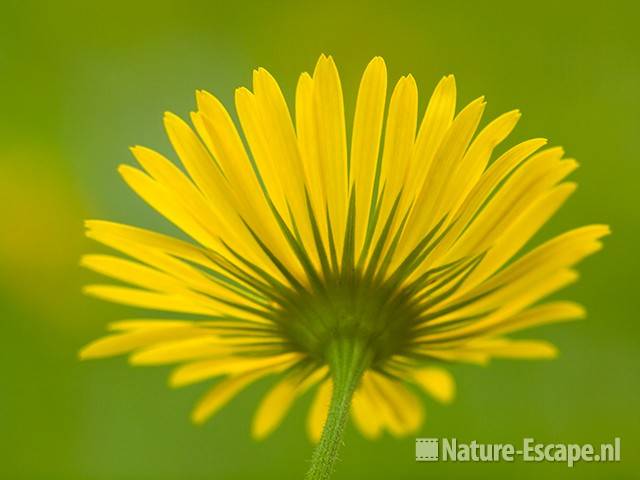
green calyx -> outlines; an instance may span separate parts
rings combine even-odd
[[[410,339],[410,333],[415,324],[420,312],[408,293],[385,284],[377,284],[360,277],[327,283],[322,291],[306,292],[300,293],[295,303],[281,309],[278,313],[279,320],[277,324],[281,335],[289,340],[292,349],[304,352],[319,363],[331,365],[335,363],[334,358],[335,342],[344,342],[348,344],[355,344],[368,351],[370,366],[381,365],[393,355],[404,350]]]

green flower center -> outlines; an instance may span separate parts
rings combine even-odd
[[[359,343],[369,351],[372,366],[384,364],[388,358],[405,350],[411,338],[410,333],[419,319],[420,311],[414,300],[415,296],[406,290],[389,284],[368,280],[357,274],[350,277],[342,277],[325,283],[321,290],[295,292],[289,301],[277,310],[278,324],[281,335],[289,340],[292,349],[306,353],[319,363],[324,364],[330,363],[326,355],[331,344],[338,340],[344,340],[348,343]]]

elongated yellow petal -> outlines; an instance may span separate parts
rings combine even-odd
[[[129,283],[133,285],[161,292],[185,292],[184,284],[176,280],[169,275],[135,262],[107,255],[86,255],[82,257],[81,264],[82,265],[104,275]]]
[[[439,349],[422,347],[416,349],[416,352],[434,359],[447,362],[466,363],[481,366],[486,366],[490,360],[490,356],[485,352],[471,351],[464,349],[454,349],[450,348],[446,349]]]
[[[412,195],[405,189],[405,185],[410,181],[409,175],[416,133],[418,109],[418,93],[416,83],[412,76],[408,75],[397,82],[391,97],[385,132],[381,174],[380,181],[380,195],[383,195],[378,224],[378,231],[382,228],[398,195],[402,194],[400,212],[404,212],[404,208],[412,198],[408,198]],[[396,216],[391,237],[396,232],[395,228],[402,214]]]
[[[215,250],[220,247],[220,240],[204,223],[211,217],[207,215],[202,218],[196,218],[186,207],[180,198],[139,170],[129,166],[123,165],[119,167],[119,171],[126,183],[144,200],[166,218],[201,244]]]
[[[434,155],[423,184],[419,186],[416,195],[416,206],[413,210],[407,228],[407,237],[404,243],[405,249],[401,251],[400,258],[419,241],[421,236],[434,225],[439,222],[442,215],[440,213],[442,200],[446,193],[447,186],[466,150],[478,125],[486,104],[482,96],[468,105],[458,114],[445,134]]]
[[[381,183],[385,190],[387,198],[391,198],[388,208],[404,186],[410,167],[416,133],[418,109],[418,94],[416,82],[412,75],[408,75],[397,82],[391,97],[385,132],[381,179]],[[387,218],[383,211],[381,218]]]
[[[447,370],[436,367],[429,367],[417,370],[412,373],[412,380],[426,392],[441,403],[449,404],[455,396],[455,383],[453,377]]]
[[[215,305],[221,311],[230,312],[250,318],[257,322],[264,323],[264,318],[244,311],[240,308],[235,308],[231,302],[239,304],[246,304],[248,300],[253,303],[259,309],[265,306],[257,293],[240,289],[234,284],[226,283],[218,278],[203,273],[188,264],[148,248],[133,245],[125,240],[120,240],[113,242],[110,238],[103,236],[101,241],[160,270],[150,268],[138,263],[109,256],[95,255],[83,257],[82,264],[98,272],[129,283],[154,291],[194,298],[199,302]]]
[[[498,284],[508,282],[528,271],[538,268],[546,271],[560,267],[573,265],[582,259],[587,255],[592,253],[601,247],[599,239],[610,233],[609,227],[602,225],[590,225],[569,231],[546,242],[500,272],[484,285],[490,288]]]
[[[420,353],[444,360],[462,362],[476,363],[482,365],[486,364],[492,358],[542,359],[549,359],[557,357],[557,348],[548,342],[544,341],[530,340],[514,340],[503,338],[479,338],[455,347],[451,346],[440,349],[421,349]]]
[[[472,297],[485,295],[484,299],[472,304],[473,311],[497,305],[521,291],[528,288],[530,282],[542,282],[553,273],[574,265],[587,256],[597,251],[601,248],[600,238],[609,234],[609,228],[601,225],[592,225],[572,230],[552,239],[533,250],[497,273],[477,287],[454,296],[442,305],[443,308]],[[484,294],[492,291],[496,292],[488,296]],[[446,318],[438,320],[443,322]]]
[[[208,92],[200,90],[195,93],[199,110],[196,116],[198,120],[194,125],[205,144],[214,157],[230,184],[244,186],[242,194],[249,197],[249,204],[256,206],[264,205],[262,191],[239,134],[227,110],[217,98]]]
[[[534,152],[547,143],[545,139],[533,139],[519,144],[510,149],[495,161],[490,166],[471,190],[457,210],[450,215],[454,222],[450,229],[431,255],[432,262],[425,262],[423,268],[419,270],[420,274],[426,268],[434,263],[438,263],[443,255],[448,254],[453,244],[485,201],[505,178]]]
[[[270,196],[283,219],[292,227],[294,223],[307,250],[312,253],[311,247],[313,242],[310,224],[307,219],[307,213],[305,195],[305,174],[297,140],[287,105],[277,83],[265,69],[254,70],[254,94],[245,89],[237,89],[236,94],[236,105],[240,119],[258,169]],[[315,255],[310,255],[313,261],[317,264]]]
[[[253,81],[255,101],[260,113],[261,123],[257,126],[261,129],[264,138],[268,140],[268,145],[265,149],[269,157],[262,163],[269,163],[283,189],[283,193],[298,228],[302,235],[303,243],[310,245],[311,239],[310,226],[306,219],[305,190],[305,174],[295,132],[289,111],[283,95],[275,79],[264,69],[254,71]]]
[[[164,117],[164,124],[170,140],[181,162],[203,195],[210,201],[218,220],[220,221],[220,226],[235,226],[239,224],[236,211],[229,208],[232,204],[232,195],[228,195],[228,187],[219,166],[211,156],[190,127],[180,118],[174,114],[167,112]],[[241,233],[233,231],[235,236]]]
[[[556,184],[560,180],[574,169],[576,165],[572,162],[561,164],[560,159],[563,153],[561,149],[550,149],[535,156],[527,162],[510,177],[505,184],[491,199],[488,205],[481,211],[450,252],[448,258],[452,259],[473,253],[477,253],[488,247],[531,203],[539,195]]]
[[[268,368],[260,370],[232,376],[230,376],[217,383],[198,403],[192,413],[191,418],[194,423],[200,424],[210,418],[243,389],[255,381],[271,373]]]
[[[139,290],[116,286],[89,286],[84,289],[85,293],[116,302],[146,308],[157,308],[168,311],[188,313],[221,314],[225,313],[243,317],[247,320],[265,324],[265,319],[256,313],[262,308],[259,304],[255,304],[255,311],[250,312],[240,306],[247,303],[246,298],[235,295],[233,290],[223,287],[213,280],[199,279],[193,276],[175,278],[169,275],[138,263],[106,255],[89,255],[82,258],[82,264],[95,271],[148,290]],[[236,300],[241,305],[236,306],[228,302]],[[180,271],[176,267],[175,272]],[[187,288],[192,286],[194,290]]]
[[[489,330],[490,334],[503,334],[543,325],[547,324],[584,318],[586,316],[586,312],[582,306],[571,302],[552,302],[531,308],[505,320],[504,322]]]
[[[487,353],[493,357],[502,358],[535,359],[546,359],[555,358],[558,353],[557,348],[549,342],[534,340],[518,340],[492,339],[490,340],[478,340],[469,345],[468,349]]]
[[[310,440],[315,443],[319,442],[325,422],[327,418],[330,403],[333,391],[333,383],[331,379],[327,379],[318,387],[309,411],[307,418],[307,430]]]
[[[216,337],[212,335],[182,340],[173,339],[167,342],[159,343],[139,351],[132,355],[129,362],[134,365],[158,365],[174,363],[209,357],[218,357],[227,356],[232,353],[232,349],[225,345]]]
[[[210,275],[190,265],[192,263],[224,277],[228,276],[221,270],[219,266],[211,261],[209,257],[225,258],[215,252],[207,252],[199,248],[181,241],[143,230],[124,225],[93,221],[89,222],[90,230],[86,233],[87,237],[91,238],[173,276],[187,287],[199,292],[221,299],[243,303],[245,300],[239,293],[255,298],[256,302],[261,302],[262,295],[254,290],[251,285],[243,284],[242,290],[235,284],[221,280],[220,276]],[[244,316],[250,317],[255,321],[264,323],[264,319],[257,316],[244,313]],[[238,268],[231,260],[224,259],[225,263]],[[223,310],[229,310],[230,306],[227,303]]]
[[[359,386],[354,393],[351,408],[351,413],[354,423],[358,429],[366,438],[375,439],[381,435],[383,426],[382,418],[376,404],[376,400],[373,396],[368,373],[365,372]]]
[[[134,320],[121,320],[109,323],[108,325],[108,329],[114,331],[150,330],[159,329],[163,329],[169,327],[191,327],[196,326],[196,322],[182,320],[160,319],[136,319]]]
[[[278,367],[278,369],[283,369],[299,360],[302,355],[292,352],[282,354],[263,357],[243,357],[237,356],[189,363],[176,369],[172,374],[170,378],[170,385],[174,387],[178,387],[187,385],[218,376],[228,374],[242,373],[257,369],[269,367]]]
[[[249,312],[238,306],[230,305],[223,301],[188,290],[162,291],[151,291],[112,285],[91,285],[84,287],[83,293],[114,302],[132,306],[165,311],[216,316],[227,314],[236,316],[240,315],[243,319],[260,324],[269,324],[270,322],[257,313]]]
[[[290,408],[296,398],[302,394],[310,387],[319,381],[321,377],[326,375],[326,368],[318,370],[309,376],[304,372],[295,372],[287,376],[278,383],[269,391],[260,404],[256,412],[252,425],[252,436],[257,440],[263,439],[277,428]]]
[[[327,227],[325,214],[327,206],[327,187],[324,182],[326,165],[322,163],[320,155],[318,133],[316,126],[314,103],[314,81],[308,73],[303,73],[299,78],[296,91],[296,132],[299,148],[305,171],[305,184],[311,207],[318,225],[323,243],[328,245]]]
[[[300,380],[297,376],[287,376],[268,392],[261,402],[255,415],[252,425],[252,437],[258,440],[263,439],[274,430],[279,425],[296,398]]]
[[[370,384],[373,391],[375,391],[375,395],[387,428],[392,435],[400,437],[414,433],[422,423],[424,419],[424,413],[422,405],[415,395],[408,390],[405,386],[398,382],[390,379],[382,375],[370,372]]]
[[[140,164],[152,178],[166,189],[173,192],[180,200],[187,210],[195,217],[201,220],[206,219],[214,219],[215,215],[206,199],[193,183],[177,166],[160,154],[150,149],[143,147],[137,146],[130,149]]]
[[[536,282],[527,281],[521,283],[514,289],[499,293],[501,298],[496,302],[500,307],[483,318],[467,325],[442,332],[438,332],[416,339],[417,342],[424,340],[431,342],[437,341],[442,342],[463,336],[477,335],[484,334],[488,329],[500,324],[510,317],[516,314],[550,294],[576,281],[578,276],[574,271],[563,269],[551,275],[538,278]],[[476,310],[481,314],[488,302],[479,302],[465,311],[463,315]],[[432,326],[445,324],[450,320],[445,317],[432,322]]]
[[[153,248],[173,256],[184,259],[212,270],[216,269],[215,265],[207,256],[205,252],[200,248],[178,239],[140,228],[118,223],[99,220],[90,220],[85,222],[87,229],[87,236],[97,241],[102,242],[104,238],[116,240],[117,239],[122,240],[130,244],[142,245],[148,248]],[[114,248],[113,244],[118,241],[107,243]]]
[[[521,116],[520,111],[514,110],[500,116],[491,122],[478,134],[469,147],[464,156],[455,168],[455,172],[448,179],[443,191],[440,207],[435,213],[435,217],[439,218],[446,213],[455,212],[471,189],[476,183],[485,169],[494,148],[510,134]]]
[[[226,243],[231,243],[239,254],[262,267],[273,275],[278,276],[278,272],[267,257],[260,249],[245,226],[239,214],[239,209],[234,199],[234,195],[220,168],[188,125],[177,116],[167,113],[165,117],[165,126],[169,137],[181,161],[198,187],[209,202],[213,216],[212,220],[214,228],[220,231],[224,231]]]
[[[188,296],[177,294],[169,294],[157,293],[131,288],[108,285],[91,285],[84,287],[83,293],[114,302],[137,307],[166,311],[197,314],[212,315],[218,315],[220,312],[212,302],[203,297],[192,294]]]
[[[337,69],[332,58],[322,55],[317,62],[313,77],[313,104],[314,124],[317,132],[315,149],[318,155],[318,160],[321,165],[322,182],[325,186],[327,198],[327,206],[331,219],[337,253],[341,256],[346,221],[347,203],[347,157],[346,132],[342,89]]]
[[[361,81],[357,99],[352,134],[350,162],[351,172],[350,176],[351,182],[356,190],[356,223],[355,227],[356,255],[359,255],[363,245],[371,203],[375,173],[377,169],[378,158],[386,97],[387,76],[385,63],[381,57],[375,57],[366,68]]]
[[[283,168],[285,164],[277,165],[277,157],[272,158],[269,146],[270,139],[263,130],[260,107],[254,93],[245,88],[238,88],[235,93],[235,104],[243,131],[248,141],[255,161],[269,196],[275,205],[281,216],[289,221],[285,191],[286,186],[278,174],[279,168]]]
[[[185,326],[171,326],[149,330],[138,331],[123,333],[107,336],[93,342],[82,349],[80,353],[80,358],[84,359],[105,357],[123,354],[142,347],[160,342],[171,340],[177,341],[179,340],[207,336],[207,330],[187,325]]]
[[[237,192],[230,188],[215,165],[210,169],[204,168],[213,164],[213,159],[208,156],[196,137],[186,124],[173,115],[167,115],[166,120],[167,128],[175,132],[174,139],[178,152],[190,159],[195,158],[194,162],[187,162],[199,176],[214,176],[214,181],[205,183],[210,193],[207,198],[182,171],[171,162],[159,154],[143,147],[133,147],[132,151],[138,161],[158,184],[158,188],[167,195],[174,205],[180,205],[182,209],[177,213],[178,219],[184,222],[186,216],[219,242],[219,233],[222,229],[227,237],[229,228],[234,228],[234,235],[241,244],[238,248],[242,252],[242,243],[254,247],[252,251],[259,251],[241,223],[241,218],[250,222],[256,229],[260,236],[285,263],[292,265],[292,258],[288,247],[274,239],[282,236],[275,236],[263,228],[263,219],[256,219],[254,214],[256,210],[256,206],[245,206],[247,194],[243,191]],[[210,198],[214,195],[225,196],[226,204]],[[273,272],[271,263],[262,256],[265,267]],[[157,193],[154,200],[158,206],[167,204],[161,200],[158,204]],[[244,251],[249,258],[260,258],[260,255],[249,255]],[[180,147],[190,145],[185,151]],[[231,204],[236,212],[231,212]]]
[[[521,249],[530,238],[553,216],[566,200],[576,189],[576,183],[564,183],[548,192],[544,193],[525,210],[505,231],[495,242],[493,246],[469,278],[469,283],[478,283],[491,275]]]
[[[440,145],[454,118],[456,102],[456,86],[454,76],[450,75],[441,79],[434,91],[429,101],[425,115],[419,129],[412,156],[410,174],[407,179],[405,187],[408,200],[413,200],[421,188],[430,169],[434,156]]]
[[[217,221],[209,210],[195,214],[188,209],[181,197],[171,190],[164,187],[139,170],[126,166],[121,166],[119,170],[126,182],[148,203],[176,225],[206,247],[214,251],[225,248],[219,237],[211,228]],[[286,282],[282,276],[265,257],[263,254],[259,254],[263,260],[257,261],[255,255],[247,254],[247,258],[262,265],[271,275],[280,280]]]
[[[260,237],[270,249],[275,254],[287,265],[295,265],[290,249],[280,232],[276,220],[268,205],[263,192],[240,137],[228,113],[221,103],[213,95],[199,90],[197,96],[199,111],[192,114],[193,123],[208,149],[217,161],[230,185],[242,188],[232,188],[230,193],[234,195],[235,203],[242,217]]]

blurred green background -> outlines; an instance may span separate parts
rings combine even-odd
[[[215,2],[172,1],[136,2],[4,1],[0,9],[0,201],[3,225],[0,235],[0,379],[0,479],[123,479],[302,478],[312,449],[303,431],[309,396],[299,401],[280,429],[263,443],[249,439],[250,417],[268,383],[254,385],[204,427],[192,427],[187,415],[205,386],[173,391],[165,388],[167,369],[128,368],[124,359],[79,363],[75,354],[82,345],[102,334],[106,323],[138,312],[82,297],[79,287],[95,276],[78,269],[79,255],[97,248],[82,238],[82,218],[107,218],[167,230],[166,225],[126,188],[115,171],[118,163],[133,162],[126,147],[139,143],[170,153],[160,120],[165,109],[185,116],[194,106],[194,89],[207,88],[231,106],[234,87],[249,84],[253,67],[268,67],[292,99],[298,73],[312,68],[320,52],[333,54],[341,71],[349,115],[352,111],[359,74],[373,55],[385,56],[392,81],[409,71],[417,77],[423,104],[439,77],[455,72],[462,102],[485,93],[489,102],[485,119],[517,107],[525,114],[510,142],[545,135],[582,163],[575,177],[581,187],[541,236],[591,222],[609,222],[614,230],[603,252],[581,264],[582,281],[562,293],[588,306],[589,318],[584,322],[546,327],[530,334],[557,342],[563,354],[554,362],[495,362],[489,368],[455,367],[459,396],[452,406],[443,407],[427,399],[428,419],[418,436],[455,437],[462,441],[517,442],[528,436],[544,442],[605,442],[622,437],[622,462],[615,464],[580,464],[570,470],[563,464],[500,463],[490,464],[415,463],[413,438],[367,442],[349,427],[336,478],[639,478],[640,462],[638,271],[640,161],[637,151],[640,99],[640,44],[637,2],[495,2]]]

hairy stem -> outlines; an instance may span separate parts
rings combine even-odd
[[[306,480],[327,480],[331,477],[342,441],[343,432],[348,418],[352,396],[364,371],[367,367],[370,359],[367,351],[361,343],[353,340],[338,339],[329,347],[328,357],[333,383],[333,393],[327,417],[320,440],[314,451],[311,462],[311,466],[306,476]]]

